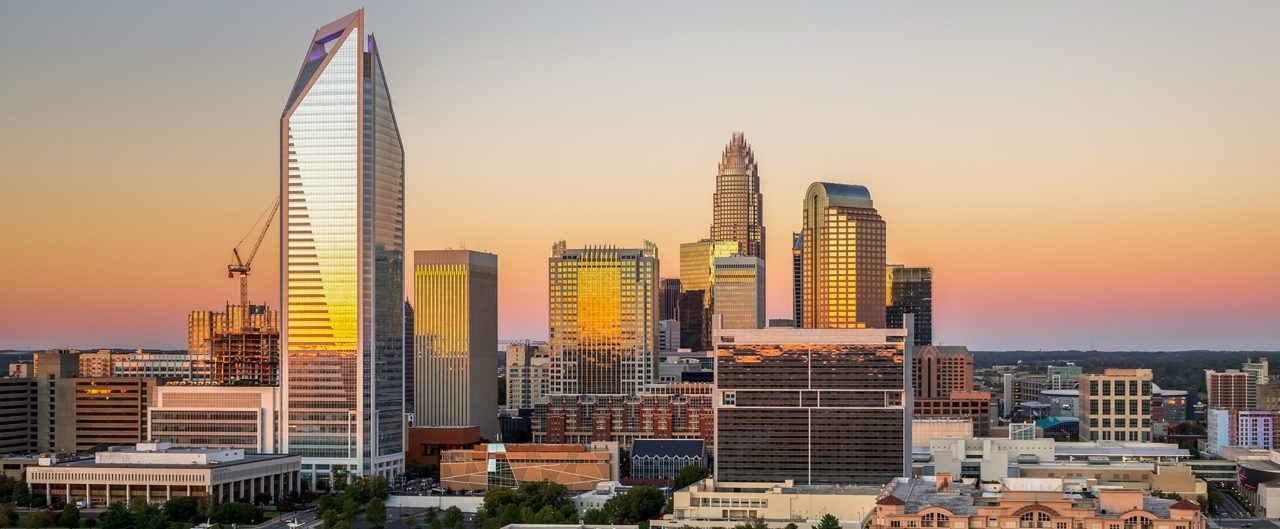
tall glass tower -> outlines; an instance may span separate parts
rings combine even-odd
[[[316,30],[281,117],[281,247],[285,408],[287,414],[284,447],[289,453],[303,456],[303,475],[314,484],[328,479],[334,470],[343,469],[353,475],[394,475],[403,468],[404,366],[404,153],[375,39],[365,35],[362,9]]]
[[[710,229],[710,239],[717,241],[737,241],[741,254],[765,259],[765,231],[762,221],[762,197],[757,167],[751,147],[745,140],[744,134],[739,132],[732,135],[730,143],[725,147],[716,177],[716,187],[713,196],[713,222]]]
[[[807,190],[803,206],[804,218],[800,239],[802,243],[801,300],[803,329],[885,328],[885,286],[886,224],[875,209],[868,188],[857,185],[815,182]]]

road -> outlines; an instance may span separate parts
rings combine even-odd
[[[1222,503],[1219,507],[1216,515],[1223,518],[1242,519],[1252,518],[1252,514],[1238,501],[1228,487],[1219,487],[1215,485],[1210,485],[1221,493]]]

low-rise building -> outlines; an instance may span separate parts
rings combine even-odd
[[[594,442],[589,445],[571,444],[535,444],[509,445],[494,443],[477,445],[469,449],[444,451],[441,456],[441,483],[444,488],[461,491],[484,491],[494,486],[514,488],[525,482],[546,480],[565,485],[571,492],[593,490],[601,481],[617,481],[619,477],[619,448],[616,442]]]
[[[791,479],[781,483],[719,482],[709,478],[673,493],[671,514],[650,522],[650,527],[672,529],[687,527],[728,529],[750,520],[759,520],[772,529],[782,529],[791,523],[804,528],[814,526],[825,514],[834,515],[845,528],[859,528],[873,511],[882,487],[834,485],[796,485]]]
[[[913,419],[911,433],[913,447],[928,447],[934,439],[965,439],[975,437],[973,424],[971,420],[964,418],[925,418],[923,419]]]
[[[460,427],[412,427],[407,430],[407,441],[405,458],[406,462],[413,462],[431,465],[439,465],[441,460],[441,455],[444,451],[451,450],[469,449],[481,442],[481,435],[479,426],[462,426]]]
[[[673,482],[680,471],[687,466],[695,466],[706,467],[706,446],[700,439],[638,439],[633,444],[631,452],[631,478],[653,483]]]
[[[920,398],[915,400],[911,415],[916,419],[931,418],[968,418],[973,424],[974,434],[980,437],[989,435],[991,426],[990,411],[991,396],[988,392],[976,391],[952,391],[947,398]]]
[[[276,386],[165,385],[155,387],[153,403],[148,412],[148,440],[170,442],[172,446],[194,448],[214,446],[243,449],[247,453],[280,453],[282,396],[280,388]]]
[[[265,494],[271,501],[299,491],[300,456],[280,454],[246,454],[240,449],[175,449],[163,443],[138,443],[135,448],[117,447],[95,454],[94,458],[60,462],[42,457],[40,464],[26,468],[26,479],[33,495],[44,495],[48,504],[59,500],[68,503],[83,502],[90,507],[104,507],[115,502],[130,503],[139,498],[155,505],[182,496],[209,497],[214,504],[235,501],[251,501]]]
[[[713,442],[715,429],[711,395],[707,387],[697,394],[680,392],[621,395],[552,394],[545,397],[544,402],[535,403],[532,424],[533,442],[538,443],[564,443],[617,442],[625,449],[630,449],[634,440],[649,438],[700,439],[709,444]],[[683,388],[691,384],[679,384]]]
[[[616,481],[605,481],[597,484],[595,488],[589,491],[573,496],[572,501],[580,517],[588,511],[592,509],[603,510],[605,503],[619,494],[623,494],[631,488]]]
[[[1206,529],[1207,519],[1196,503],[1186,500],[1175,501],[1149,496],[1142,491],[1118,488],[1090,487],[1086,481],[1055,478],[1007,478],[979,486],[965,482],[953,482],[949,476],[940,475],[932,479],[912,479],[900,478],[889,484],[876,506],[869,529],[918,528],[950,528],[1099,529]]]

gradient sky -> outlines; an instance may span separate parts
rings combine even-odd
[[[813,180],[866,184],[888,225],[889,261],[935,267],[935,341],[981,349],[1280,349],[1280,35],[1278,2],[882,2],[554,2],[368,3],[365,20],[379,41],[407,153],[408,250],[463,246],[499,254],[501,338],[546,337],[546,260],[552,242],[638,246],[647,238],[659,244],[663,275],[678,275],[678,244],[707,236],[716,163],[732,131],[744,131],[759,161],[768,237],[768,316],[790,318],[790,232],[800,226],[802,193]],[[238,298],[238,283],[224,275],[231,247],[270,203],[278,186],[278,119],[314,29],[360,6],[345,2],[0,2],[0,324],[0,348],[93,347],[184,348],[186,313]],[[256,263],[252,298],[278,306],[278,241],[269,237]]]

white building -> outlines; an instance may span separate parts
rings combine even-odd
[[[154,391],[154,400],[147,413],[148,440],[169,442],[176,447],[196,448],[211,447],[226,447],[240,449],[250,454],[280,452],[282,395],[280,388],[275,386],[233,386],[176,385],[172,386],[157,386]]]

